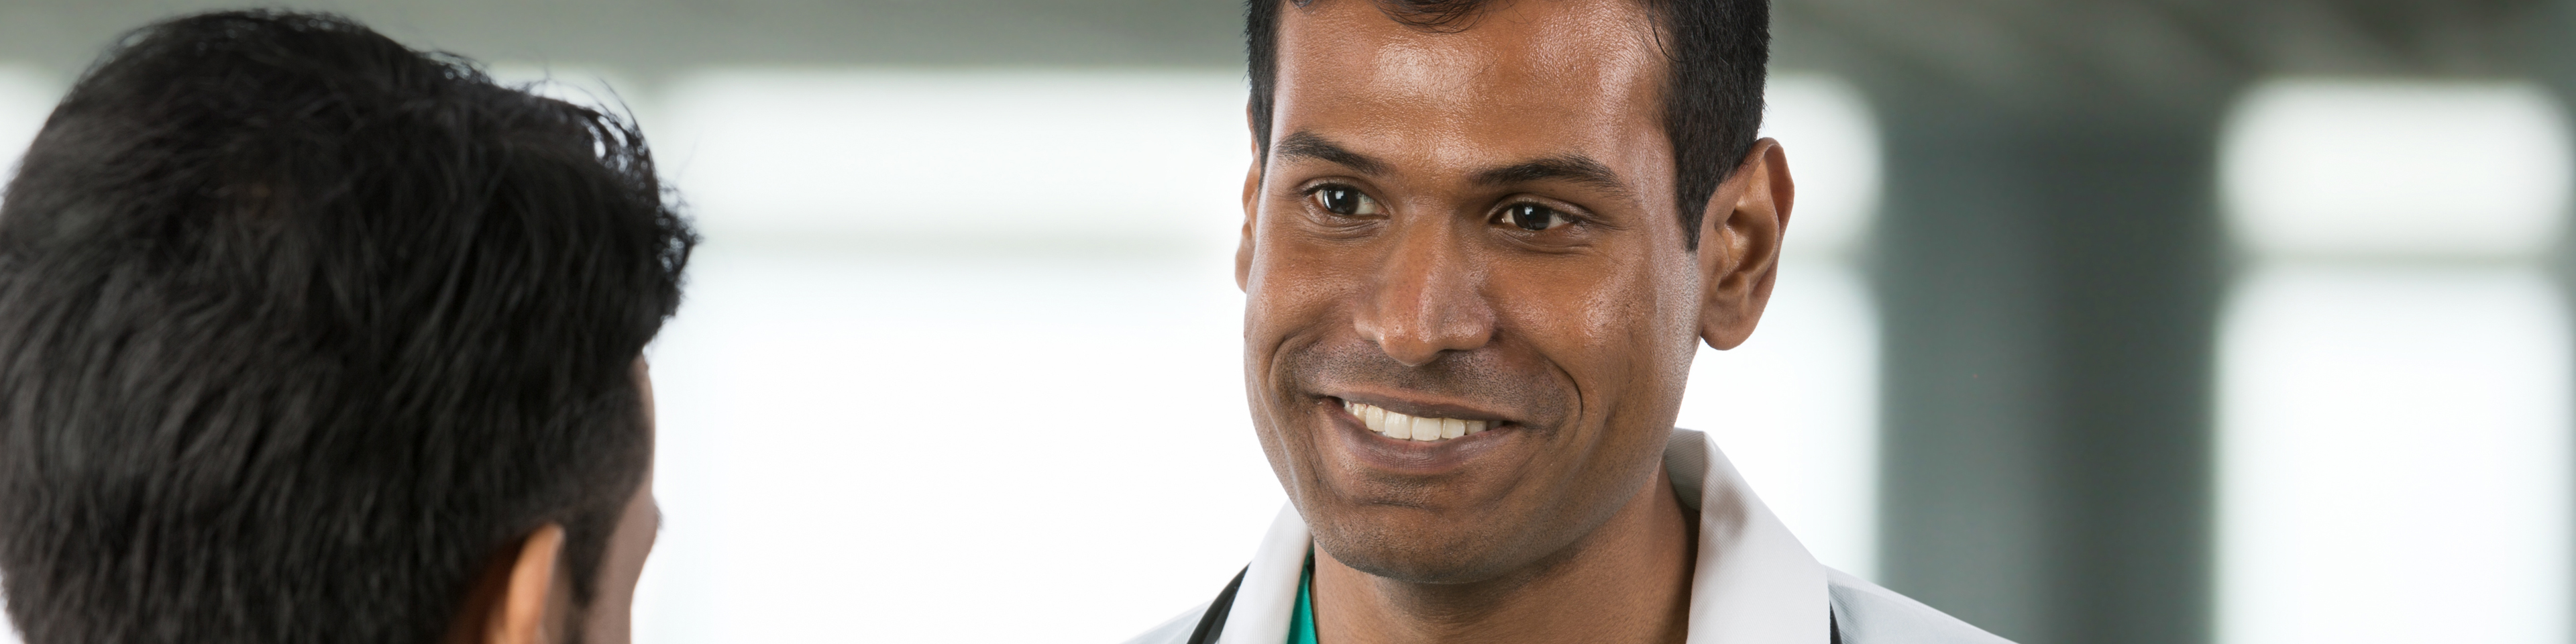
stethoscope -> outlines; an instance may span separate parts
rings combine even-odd
[[[1185,644],[1215,644],[1223,629],[1233,602],[1248,571],[1248,566],[1234,577],[1212,601]]]

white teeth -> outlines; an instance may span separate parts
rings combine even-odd
[[[1492,427],[1493,421],[1444,418],[1416,417],[1386,410],[1376,406],[1345,401],[1344,408],[1372,431],[1398,440],[1434,441],[1451,439],[1488,430]]]

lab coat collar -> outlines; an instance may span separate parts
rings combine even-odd
[[[1827,572],[1753,493],[1720,450],[1700,432],[1676,428],[1666,447],[1664,465],[1682,505],[1700,512],[1698,556],[1695,566],[1687,640],[1688,644],[1820,644],[1829,641]],[[1282,508],[1248,567],[1217,644],[1278,644],[1285,641],[1312,536],[1292,504]]]

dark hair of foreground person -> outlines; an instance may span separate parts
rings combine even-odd
[[[161,643],[433,642],[449,635],[489,563],[545,524],[560,525],[573,602],[590,601],[606,539],[649,469],[652,438],[636,357],[679,303],[681,273],[696,237],[669,202],[638,129],[614,115],[498,86],[466,59],[412,50],[342,17],[278,12],[226,12],[178,18],[133,31],[81,77],[35,139],[0,208],[0,556],[9,613],[29,643]]]

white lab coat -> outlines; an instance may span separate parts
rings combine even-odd
[[[1841,644],[2007,644],[2011,643],[1897,593],[1819,564],[1752,492],[1722,453],[1698,431],[1677,429],[1667,447],[1664,462],[1682,504],[1701,513],[1687,639],[1688,644],[1827,644],[1838,629]],[[1284,644],[1311,538],[1302,518],[1292,506],[1283,508],[1247,568],[1215,644]],[[1185,644],[1207,609],[1203,604],[1134,639],[1127,644]]]

